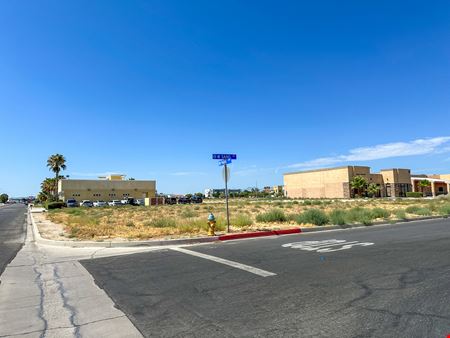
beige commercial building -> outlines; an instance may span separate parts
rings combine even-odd
[[[373,183],[379,186],[379,190],[376,197],[405,197],[407,192],[420,191],[419,187],[417,182],[424,179],[430,181],[430,191],[426,195],[432,195],[447,194],[449,190],[450,175],[434,175],[419,177],[411,175],[410,169],[392,168],[394,169],[384,169],[377,173],[370,173],[370,167],[362,166],[342,166],[342,167],[313,170],[288,173],[284,174],[284,184],[285,196],[293,198],[354,198],[359,193],[354,189],[352,189],[350,182],[357,176],[362,176],[369,184]]]
[[[74,199],[79,202],[83,200],[92,200],[90,201],[100,200],[104,201],[119,200],[127,198],[132,198],[139,199],[156,197],[156,181],[152,180],[125,180],[125,175],[120,175],[110,175],[105,177],[101,177],[97,180],[67,179],[61,179],[58,183],[58,194],[60,199],[66,201],[69,199]]]

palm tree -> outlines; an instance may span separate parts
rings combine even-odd
[[[374,183],[370,183],[367,188],[367,191],[371,197],[375,197],[377,195],[380,190],[380,186]]]
[[[431,186],[431,182],[425,179],[424,180],[420,180],[418,184],[418,185],[421,189],[421,191],[423,195],[424,198],[425,196],[425,188],[429,187]]]
[[[44,194],[49,195],[54,195],[55,193],[56,187],[57,189],[55,182],[55,178],[46,178],[41,184],[41,189]]]
[[[61,170],[65,170],[66,168],[66,160],[64,156],[60,154],[54,154],[49,157],[47,161],[47,167],[52,171],[55,173],[55,183],[57,187],[58,182],[59,174]],[[55,199],[57,199],[57,190],[56,188],[55,195]]]
[[[357,190],[357,194],[360,198],[361,197],[363,192],[366,190],[367,186],[367,182],[365,178],[361,176],[355,176],[350,183],[352,189],[356,189]]]

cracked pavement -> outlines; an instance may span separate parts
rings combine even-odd
[[[34,242],[33,233],[29,224],[26,237],[16,234],[14,238],[25,238],[25,242],[22,248],[6,268],[0,278],[0,337],[53,337],[57,338],[70,337],[142,337],[141,333],[134,326],[123,312],[119,310],[105,292],[96,285],[92,277],[77,260],[85,258],[92,258],[98,256],[121,255],[155,249],[145,248],[63,248],[38,245]],[[26,208],[18,206],[2,207],[0,214],[6,210],[21,216],[27,212]],[[27,227],[27,217],[20,218],[23,224],[17,222],[12,225],[4,222],[0,224],[0,228]],[[19,244],[18,249],[23,245]]]
[[[128,256],[100,258],[80,261],[146,337],[394,337],[447,337],[450,331],[450,220],[442,219],[402,224],[263,238],[190,246],[190,250],[242,263],[272,272],[277,275],[265,278],[211,261],[169,250],[136,254]],[[314,240],[319,241],[332,239],[375,243],[367,247],[356,246],[346,250],[324,253],[301,250],[281,245],[294,242]]]

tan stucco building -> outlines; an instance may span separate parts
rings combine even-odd
[[[97,180],[67,179],[61,179],[58,183],[58,195],[61,200],[66,201],[69,199],[74,199],[79,202],[83,200],[92,200],[90,201],[100,200],[104,201],[119,200],[127,198],[132,198],[139,199],[156,197],[156,181],[152,180],[125,180],[125,175],[110,175],[105,177],[101,177]]]
[[[409,169],[394,168],[392,169],[384,169],[377,173],[370,173],[370,167],[362,166],[342,166],[342,167],[313,170],[288,173],[284,174],[284,184],[285,196],[293,198],[353,198],[358,192],[351,188],[350,183],[355,176],[362,176],[369,184],[373,183],[379,186],[378,197],[405,197],[407,192],[416,191],[414,184],[414,180]],[[433,182],[433,187],[439,189],[438,184],[445,184],[445,180],[439,178],[439,182]],[[446,188],[441,191],[447,193],[449,181]],[[433,190],[433,194],[437,194],[438,190]]]

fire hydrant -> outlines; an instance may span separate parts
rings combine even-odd
[[[211,236],[215,236],[215,227],[216,223],[215,216],[214,217],[213,213],[210,213],[208,217],[208,235]]]

